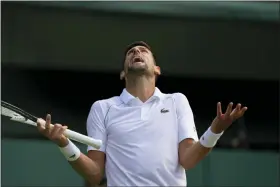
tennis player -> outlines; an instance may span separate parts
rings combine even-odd
[[[156,65],[155,58],[149,45],[143,42],[135,42],[126,48],[123,69],[120,75],[121,79],[124,79],[126,84],[125,88],[120,95],[108,99],[96,101],[92,106],[87,119],[87,130],[88,136],[102,140],[103,144],[99,150],[89,147],[87,155],[83,154],[74,144],[62,134],[67,127],[59,124],[55,124],[54,128],[50,129],[51,116],[47,115],[45,128],[38,122],[38,130],[44,135],[59,146],[59,148],[74,169],[92,185],[99,184],[106,171],[107,183],[108,186],[187,186],[186,174],[185,171],[194,167],[210,152],[224,132],[235,120],[243,116],[247,108],[238,104],[233,109],[233,103],[229,103],[224,114],[221,109],[221,102],[217,103],[217,114],[210,126],[202,136],[198,139],[192,111],[187,98],[182,93],[164,94],[155,86],[157,77],[161,74],[160,67]]]

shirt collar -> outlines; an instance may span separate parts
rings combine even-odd
[[[137,98],[132,95],[124,88],[120,96],[120,99],[126,104],[128,104],[131,100],[135,99],[139,99]],[[152,98],[155,98],[160,99],[163,95],[163,93],[156,87],[153,95],[149,100]]]

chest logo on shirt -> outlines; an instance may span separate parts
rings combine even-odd
[[[160,112],[162,113],[166,113],[170,111],[169,110],[164,108],[162,108]]]

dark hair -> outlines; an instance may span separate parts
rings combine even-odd
[[[151,51],[152,51],[150,46],[146,43],[143,41],[136,41],[132,43],[126,47],[124,55],[124,60],[122,66],[123,68],[124,66],[124,62],[128,51],[136,46],[141,46],[145,47]],[[155,61],[155,57],[153,53],[153,55]],[[156,60],[155,63],[156,65]]]
[[[134,42],[126,47],[125,54],[126,57],[127,52],[131,49],[136,46],[143,46],[150,50],[151,52],[151,47],[146,43],[142,41],[138,41]]]

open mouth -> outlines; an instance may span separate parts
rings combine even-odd
[[[139,62],[143,63],[145,61],[140,57],[135,57],[132,62],[135,63],[139,63]]]

